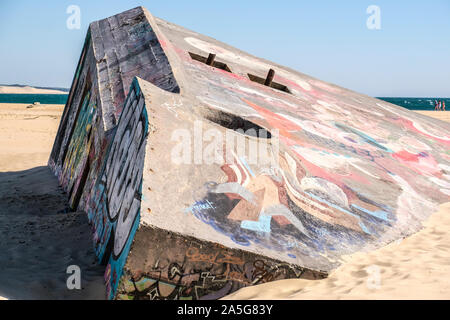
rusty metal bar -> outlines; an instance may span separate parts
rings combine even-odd
[[[269,86],[271,85],[275,74],[275,71],[272,69],[269,70],[269,71],[266,79],[264,85]]]
[[[214,65],[215,57],[216,59],[216,54],[210,53],[207,59],[206,64],[210,66],[213,66]]]

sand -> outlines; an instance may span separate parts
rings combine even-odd
[[[96,265],[92,247],[91,232],[84,212],[70,212],[67,207],[67,197],[59,186],[56,178],[46,166],[62,112],[64,106],[46,105],[30,108],[25,104],[0,104],[0,289],[0,299],[105,299],[105,289],[103,277],[104,267]],[[66,284],[67,279],[70,275],[65,273],[69,265],[78,265],[81,270],[81,282],[82,290],[68,290]]]
[[[369,253],[359,253],[346,258],[346,262],[332,273],[329,277],[323,280],[310,281],[306,280],[286,280],[245,288],[225,298],[226,299],[280,299],[284,300],[293,299],[311,300],[322,299],[425,299],[450,299],[450,202],[441,206],[440,211],[434,214],[427,222],[424,229],[410,237]]]
[[[59,186],[57,180],[46,166],[64,106],[44,105],[29,107],[25,104],[0,104],[0,251],[0,299],[105,299],[105,290],[103,278],[104,267],[96,264],[92,248],[90,228],[84,212],[67,212],[67,198]],[[370,253],[360,253],[346,258],[346,262],[326,279],[314,281],[302,280],[285,280],[242,289],[225,299],[450,299],[450,201],[428,220],[424,229],[408,238]],[[78,265],[82,272],[82,290],[68,290],[66,286],[66,270],[69,265]],[[448,112],[431,112],[431,116],[450,121]]]
[[[0,104],[0,172],[9,171],[14,171],[28,169],[38,166],[44,166],[47,164],[52,145],[54,140],[64,106],[58,105],[40,105],[27,108],[29,104]]]
[[[414,111],[421,114],[431,117],[445,121],[450,122],[450,110],[446,110],[448,111]]]
[[[18,86],[0,86],[0,94],[68,94],[68,92],[60,91],[61,90],[47,89],[42,89],[29,86],[22,87]]]

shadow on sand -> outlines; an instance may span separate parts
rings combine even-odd
[[[67,196],[59,186],[57,180],[48,167],[44,166],[18,172],[0,172],[0,295],[9,299],[105,299],[105,287],[103,277],[104,267],[96,264],[92,244],[90,227],[85,213],[81,212],[67,212]],[[67,268],[72,265],[78,265],[81,270],[81,290],[68,290],[66,283],[67,279],[72,274],[66,274]]]

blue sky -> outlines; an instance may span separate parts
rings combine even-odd
[[[156,16],[215,38],[253,54],[292,68],[320,79],[363,93],[373,96],[450,97],[450,0],[419,1],[415,0],[348,0],[344,1],[328,0],[305,1],[301,0],[279,1],[251,0],[206,1],[202,0],[140,1],[99,0],[79,1],[52,0],[46,1],[0,0],[0,83],[7,84],[16,83],[43,86],[69,87],[89,23],[140,5],[144,6]],[[65,26],[69,15],[65,11],[69,5],[78,5],[81,10],[81,29],[71,31]],[[369,16],[366,12],[368,5],[378,5],[381,10],[381,30],[369,30],[365,24]]]

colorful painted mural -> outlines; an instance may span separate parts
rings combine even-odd
[[[278,131],[281,147],[277,167],[255,166],[238,157],[221,168],[227,177],[226,183],[208,181],[202,189],[206,197],[193,199],[188,209],[198,220],[209,225],[241,247],[257,246],[284,253],[286,258],[313,257],[338,261],[340,256],[370,246],[375,247],[421,227],[420,222],[436,210],[439,203],[448,201],[448,168],[449,132],[446,123],[433,124],[427,119],[419,119],[408,111],[371,99],[358,97],[355,93],[314,80],[305,79],[281,69],[276,80],[288,86],[292,94],[283,93],[252,83],[242,76],[213,69],[192,60],[179,49],[179,56],[198,83],[206,82],[210,95],[196,97],[211,108],[239,115],[270,131]],[[211,44],[193,37],[186,37],[184,41],[204,52],[218,52],[217,56],[227,61],[235,59],[237,54],[218,44]],[[248,64],[270,69],[265,63],[246,56]]]

